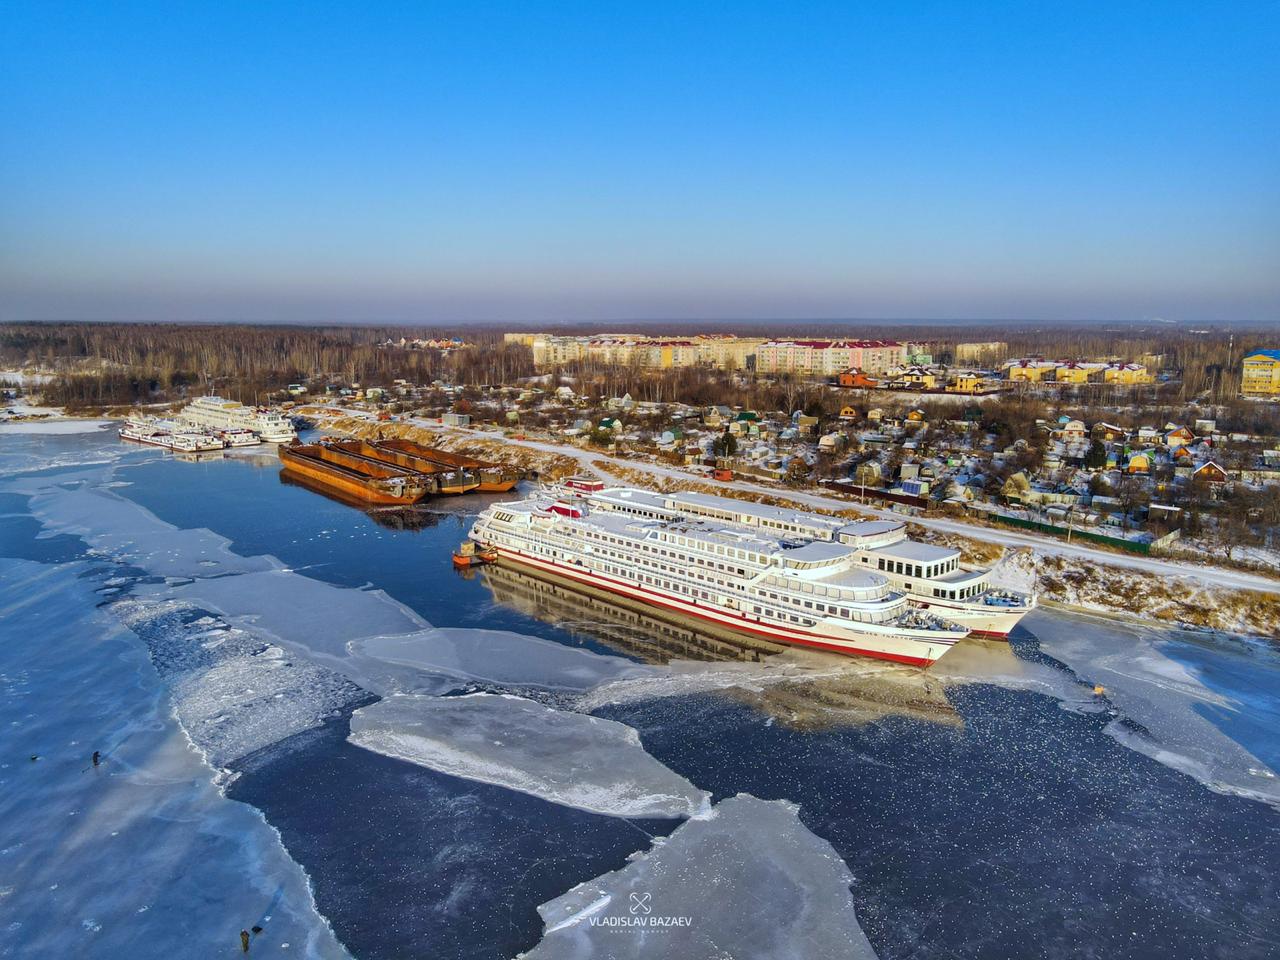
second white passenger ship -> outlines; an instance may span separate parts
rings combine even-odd
[[[469,538],[506,561],[769,640],[923,666],[936,662],[970,631],[910,605],[905,594],[894,589],[886,575],[862,567],[849,547],[839,542],[792,542],[735,524],[682,516],[631,516],[603,508],[579,495],[542,496],[490,506],[477,518]]]
[[[255,434],[263,441],[271,443],[288,443],[296,439],[297,435],[289,419],[280,412],[264,408],[250,407],[238,402],[215,396],[203,396],[195,399],[182,410],[178,416],[181,421],[203,430],[230,433],[243,437],[243,432],[250,431]],[[230,444],[237,446],[247,441],[233,439]]]

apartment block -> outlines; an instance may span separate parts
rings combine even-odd
[[[1266,349],[1252,352],[1244,357],[1242,369],[1242,392],[1248,396],[1280,396],[1280,349]]]

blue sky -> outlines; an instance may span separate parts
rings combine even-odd
[[[0,319],[354,320],[421,321],[673,318],[956,318],[1280,320],[1280,4],[1266,3],[588,3],[9,3],[0,28]]]

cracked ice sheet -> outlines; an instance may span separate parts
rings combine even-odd
[[[116,421],[102,419],[49,419],[45,420],[17,421],[0,423],[0,435],[11,434],[26,434],[59,435],[107,432]],[[114,431],[109,432],[114,441],[117,437]]]
[[[395,757],[447,774],[497,785],[590,812],[629,818],[683,818],[707,811],[710,796],[645,752],[637,732],[626,724],[548,707],[520,697],[479,694],[461,697],[396,696],[359,709],[352,715],[349,741],[368,750]]]
[[[355,650],[377,659],[462,679],[470,679],[499,684],[571,691],[586,691],[604,683],[663,675],[666,671],[618,657],[564,645],[550,640],[512,632],[470,628],[433,628],[416,634],[374,637],[354,645]]]
[[[96,552],[137,566],[157,576],[180,578],[210,577],[267,570],[278,564],[270,556],[243,557],[231,551],[228,540],[206,529],[179,529],[160,520],[148,511],[110,491],[97,486],[83,485],[76,489],[48,485],[30,501],[32,513],[49,531],[78,536]]]
[[[1092,695],[1092,686],[1073,678],[1059,666],[1020,658],[1006,641],[970,638],[957,645],[943,658],[928,668],[928,675],[949,684],[986,683],[1010,689],[1041,693],[1059,699],[1064,708],[1077,712],[1096,713],[1106,708]]]
[[[277,834],[254,808],[226,799],[211,782],[211,774],[172,717],[161,684],[140,641],[101,608],[89,564],[55,565],[0,559],[0,781],[0,928],[6,929],[3,955],[39,957],[173,957],[239,955],[238,931],[259,924],[266,929],[255,940],[254,952],[313,958],[348,956],[314,906],[306,873],[288,857]],[[94,749],[105,759],[97,769],[89,762]]]
[[[200,608],[177,601],[148,601],[131,598],[111,603],[107,609],[147,644],[154,667],[167,685],[180,723],[211,765],[219,768],[301,731],[316,727],[348,705],[370,699],[367,693],[341,675],[310,662],[308,658],[287,656],[280,647],[204,613]]]
[[[792,804],[739,794],[716,805],[707,816],[688,821],[624,868],[585,883],[538,908],[544,922],[543,940],[522,957],[532,960],[750,960],[874,960],[875,954],[857,921],[850,889],[852,875],[830,844],[803,827]]]
[[[397,692],[444,692],[461,679],[565,690],[583,690],[607,680],[644,675],[650,669],[619,657],[612,657],[534,637],[502,631],[436,628],[382,591],[340,587],[293,572],[272,555],[242,557],[231,550],[227,539],[206,529],[180,529],[106,488],[112,471],[98,467],[69,477],[27,477],[10,489],[33,496],[32,512],[49,534],[64,533],[82,538],[97,554],[132,564],[155,576],[192,580],[185,584],[137,585],[134,594],[150,600],[176,599],[209,606],[254,633],[271,637],[300,653],[317,658],[366,689],[381,694]]]
[[[1118,719],[1107,726],[1107,733],[1126,746],[1190,776],[1216,792],[1243,796],[1280,807],[1280,777],[1207,717],[1214,714],[1226,716],[1257,708],[1209,688],[1197,672],[1165,654],[1166,645],[1187,642],[1173,632],[1089,616],[1036,610],[1022,622],[1038,639],[1041,651],[1069,666],[1082,680],[1104,686],[1107,698],[1122,717],[1143,727],[1147,734]],[[1210,655],[1224,661],[1241,655],[1221,648]],[[1256,669],[1276,669],[1256,663]]]

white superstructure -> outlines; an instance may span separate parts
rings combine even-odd
[[[936,661],[969,631],[912,607],[883,575],[861,568],[847,545],[816,540],[792,544],[767,534],[709,520],[683,517],[636,517],[595,507],[582,497],[539,497],[492,505],[479,515],[469,539],[498,553],[499,558],[727,628],[776,641],[924,666]]]
[[[204,396],[195,399],[179,413],[179,419],[200,429],[213,431],[250,430],[266,442],[285,443],[295,440],[297,435],[290,420],[280,412],[266,408],[250,407],[238,402],[215,396]]]
[[[907,537],[905,522],[893,520],[849,521],[839,518],[694,492],[659,493],[630,488],[609,488],[583,494],[595,509],[654,519],[705,518],[794,540],[841,543],[854,549],[856,567],[882,575],[917,607],[929,610],[982,636],[1005,637],[1036,604],[1035,596],[992,587],[989,582],[990,570],[969,568],[962,564],[960,550],[916,542]]]

